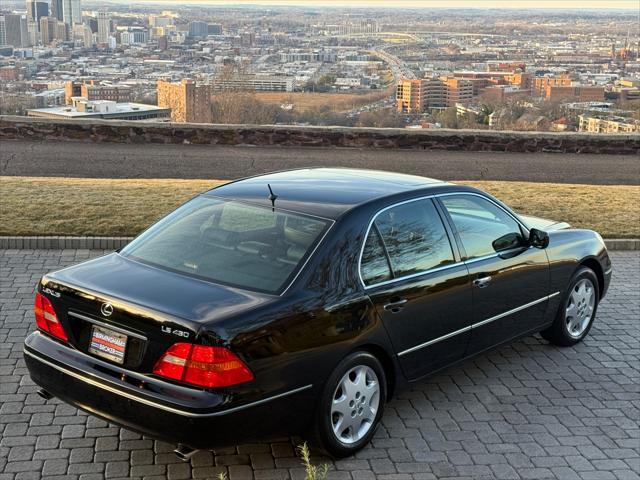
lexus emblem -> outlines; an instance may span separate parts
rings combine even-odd
[[[101,311],[102,315],[106,317],[110,316],[113,312],[113,306],[109,303],[103,303],[101,307]]]

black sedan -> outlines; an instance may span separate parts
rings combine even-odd
[[[177,453],[185,459],[194,450],[287,434],[314,435],[329,453],[338,457],[352,454],[371,440],[388,399],[396,389],[494,347],[537,332],[555,345],[570,346],[587,336],[611,278],[611,264],[602,238],[593,231],[574,229],[567,224],[518,215],[490,195],[476,189],[415,176],[351,169],[304,169],[257,176],[226,184],[197,196],[145,231],[122,250],[45,275],[38,286],[35,303],[37,330],[24,341],[25,361],[43,397],[54,396],[104,419],[153,437],[180,444]]]

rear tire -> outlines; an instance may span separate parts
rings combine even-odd
[[[316,412],[316,438],[322,447],[334,458],[342,458],[352,455],[365,446],[372,438],[382,418],[387,392],[385,372],[379,360],[370,353],[361,351],[352,353],[342,360],[329,377],[323,389]]]
[[[552,343],[559,346],[571,346],[583,340],[590,330],[596,315],[599,299],[599,286],[597,277],[593,271],[586,267],[582,267],[573,276],[559,306],[554,323],[547,329],[541,332],[542,337]]]

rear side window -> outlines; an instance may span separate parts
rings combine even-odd
[[[121,250],[122,255],[156,266],[220,283],[247,289],[272,293],[278,292],[288,284],[330,224],[325,220],[222,199],[200,196],[187,203],[160,221]]]
[[[361,263],[361,273],[362,279],[365,285],[370,285],[388,280],[392,278],[392,274],[385,251],[376,228],[372,228],[366,241],[363,252]]]
[[[367,252],[367,245],[371,245],[366,261],[363,253],[362,269],[363,279],[366,285],[378,283],[378,279],[368,282],[364,274],[374,270],[373,265],[375,261],[380,271],[384,271],[384,263],[378,258],[386,254],[390,263],[392,277],[396,278],[422,272],[454,262],[453,251],[444,226],[440,217],[434,205],[430,199],[411,202],[391,208],[380,213],[376,218],[365,248]],[[378,231],[384,247],[373,248]]]
[[[518,247],[523,246],[525,243],[520,226],[516,220],[501,208],[488,200],[478,196],[460,194],[441,197],[441,201],[449,213],[460,237],[468,258],[475,258]]]

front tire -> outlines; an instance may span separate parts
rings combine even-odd
[[[355,352],[343,359],[329,377],[323,389],[316,414],[316,436],[322,447],[333,457],[340,458],[350,456],[365,446],[373,436],[382,416],[387,393],[387,385],[384,370],[379,360],[368,352]]]
[[[554,323],[547,329],[541,332],[542,337],[554,344],[560,346],[571,346],[583,340],[590,330],[596,315],[599,299],[599,285],[597,277],[591,269],[583,267],[574,274],[560,304]]]

